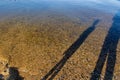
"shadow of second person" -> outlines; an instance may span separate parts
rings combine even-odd
[[[100,54],[97,62],[93,72],[92,76],[90,80],[99,80],[100,78],[101,73],[106,60],[107,60],[106,70],[105,73],[104,80],[112,80],[113,76],[114,69],[116,61],[116,54],[117,50],[116,52],[118,41],[119,43],[120,35],[120,11],[118,11],[118,13],[114,16],[112,25],[108,32],[108,33],[104,41]]]

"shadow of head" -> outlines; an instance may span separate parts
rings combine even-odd
[[[92,32],[97,26],[96,25],[101,21],[98,19],[96,19],[89,28],[85,31],[84,32],[86,32],[87,31],[88,33],[91,29]]]
[[[23,80],[24,78],[19,75],[19,73],[18,68],[14,67],[10,67],[9,70],[9,75],[7,80]]]
[[[92,27],[95,27],[100,21],[98,18],[97,21],[96,19],[92,25]]]
[[[113,20],[113,24],[111,25],[115,26],[111,28],[117,29],[116,30],[117,32],[115,33],[119,35],[120,33],[120,9],[115,15],[112,20]]]
[[[120,9],[113,18],[113,21],[118,21],[120,24],[119,20],[120,22]]]

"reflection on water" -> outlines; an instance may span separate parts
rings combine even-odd
[[[108,0],[110,1],[102,0],[73,0],[75,1],[71,0],[0,0],[0,17],[1,17],[5,16],[4,17],[12,15],[20,15],[27,14],[25,15],[35,14],[39,13],[40,14],[43,12],[49,13],[51,10],[54,14],[54,12],[58,12],[62,14],[64,14],[68,16],[77,16],[77,17],[81,15],[82,16],[84,16],[80,14],[84,14],[89,15],[93,13],[99,12],[114,13],[120,9],[120,4],[118,0]],[[93,14],[94,16],[96,15],[94,14]],[[96,12],[91,12],[94,11]]]

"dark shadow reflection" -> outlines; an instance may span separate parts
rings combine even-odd
[[[90,34],[91,33],[95,30],[97,23],[98,25],[99,20],[95,20],[93,24],[91,25],[93,26],[91,26],[83,32],[77,40],[64,52],[64,55],[62,59],[49,71],[43,78],[43,79],[40,80],[47,80],[45,79],[51,80],[55,79],[54,78],[62,68],[65,64],[67,61],[73,54],[80,46],[86,39]]]
[[[7,79],[8,80],[23,80],[24,78],[19,75],[19,72],[17,68],[15,67],[10,67],[9,70],[9,75]]]
[[[109,30],[109,31],[106,37],[100,53],[99,57],[94,70],[92,75],[91,80],[99,80],[100,78],[101,73],[106,60],[107,60],[106,72],[105,73],[104,80],[112,80],[114,70],[116,59],[116,50],[117,46],[120,36],[120,11],[114,16],[113,21],[113,23],[110,29]]]

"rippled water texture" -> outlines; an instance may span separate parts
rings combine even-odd
[[[78,18],[78,17],[82,19],[83,18],[85,18],[85,16],[88,16],[87,19],[90,19],[90,17],[96,17],[96,15],[101,13],[104,12],[102,13],[112,14],[114,15],[120,8],[120,4],[119,0],[107,0],[109,1],[103,0],[26,0],[28,1],[24,0],[0,0],[0,17],[3,18],[4,18],[12,16],[16,16],[25,15],[36,16],[44,14],[57,13],[71,17]]]

